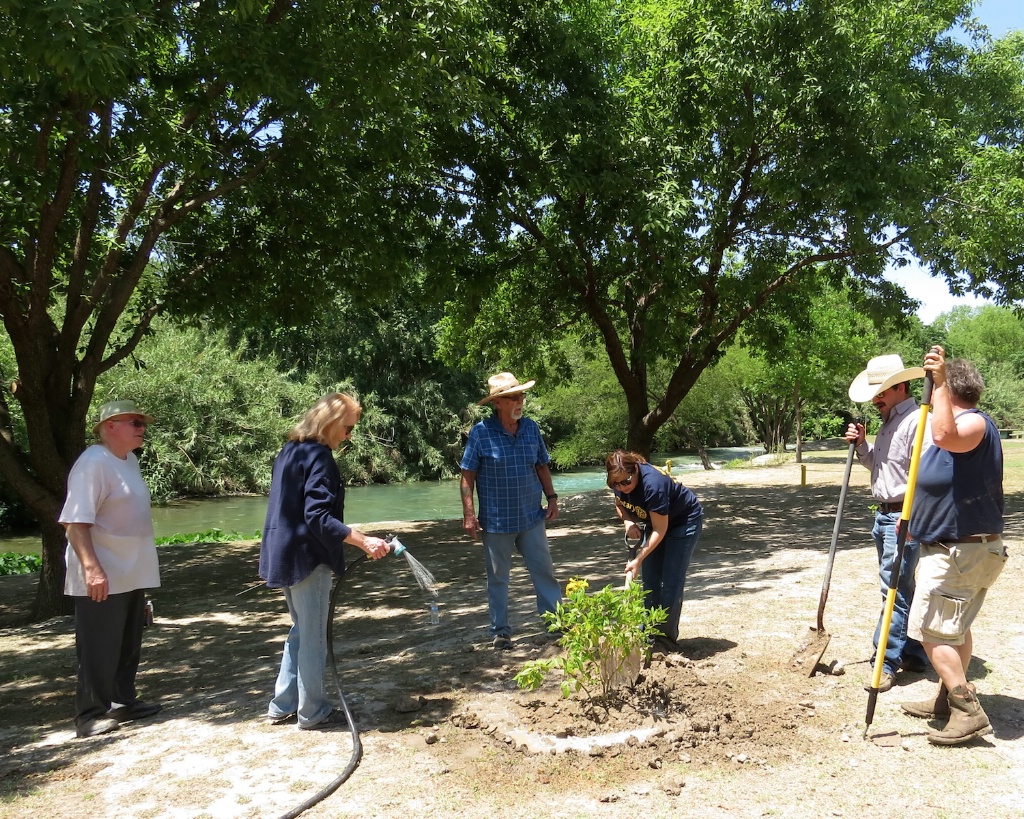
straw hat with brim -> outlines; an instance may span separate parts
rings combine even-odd
[[[141,417],[147,424],[151,424],[155,421],[154,417],[142,412],[133,401],[126,400],[108,402],[102,405],[100,409],[99,417],[93,426],[93,433],[98,433],[99,428],[105,421],[122,416],[129,415],[136,415]]]
[[[894,385],[925,376],[925,370],[921,367],[905,368],[900,355],[893,354],[876,357],[870,360],[866,369],[857,375],[849,388],[849,396],[852,401],[860,403],[869,401],[882,392]]]
[[[530,389],[536,383],[534,379],[522,384],[518,380],[512,373],[502,372],[488,378],[489,395],[477,402],[479,406],[483,405],[497,398],[517,394]]]

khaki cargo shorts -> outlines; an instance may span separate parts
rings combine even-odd
[[[979,613],[987,592],[1000,574],[1008,557],[1002,537],[994,537],[985,543],[939,543],[921,544],[915,592],[908,618],[908,636],[922,642],[958,646],[964,643],[966,633]]]

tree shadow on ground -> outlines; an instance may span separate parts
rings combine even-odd
[[[398,731],[419,719],[440,720],[453,708],[452,690],[510,691],[510,667],[551,651],[535,608],[532,586],[520,560],[514,562],[509,606],[517,643],[510,653],[490,649],[481,547],[464,536],[456,520],[364,527],[370,531],[398,531],[411,554],[435,575],[441,614],[441,625],[430,625],[429,601],[404,560],[363,561],[344,576],[334,623],[338,673],[362,730]],[[154,720],[124,730],[158,729],[161,722],[185,717],[216,725],[262,721],[269,701],[289,620],[281,593],[257,584],[258,542],[234,544],[178,545],[160,548],[163,585],[152,593],[157,623],[145,633],[140,696],[162,702],[165,709]],[[814,484],[807,487],[714,486],[698,491],[706,510],[705,530],[692,562],[686,596],[689,605],[710,597],[740,595],[786,583],[791,569],[770,565],[773,552],[792,550],[820,551],[823,568],[835,518],[838,487]],[[58,618],[42,624],[5,630],[16,635],[0,666],[0,796],[34,788],[40,777],[53,777],[73,766],[81,777],[88,773],[74,763],[118,739],[118,733],[85,741],[70,738],[75,669],[72,618]],[[621,584],[626,551],[610,499],[601,492],[564,499],[565,512],[549,529],[556,572],[563,583],[574,575],[589,578],[592,588]],[[869,497],[860,490],[850,494],[838,549],[871,548]],[[1020,700],[999,696],[985,699],[1000,739],[1024,734]],[[680,641],[693,659],[707,659],[738,645],[726,635],[700,635]],[[18,595],[3,595],[0,615],[7,617],[29,606],[34,589],[20,577]],[[1024,495],[1007,494],[1007,526],[1019,524]],[[395,702],[402,697],[421,700],[420,712],[400,712]]]

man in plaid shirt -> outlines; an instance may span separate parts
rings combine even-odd
[[[488,379],[489,394],[478,404],[493,403],[495,414],[472,427],[461,463],[462,476],[460,484],[464,515],[463,528],[475,540],[479,535],[483,542],[488,600],[494,649],[507,650],[513,647],[508,616],[508,590],[513,547],[521,553],[534,585],[538,613],[553,612],[561,598],[560,587],[555,577],[545,529],[545,521],[557,519],[558,509],[549,467],[549,456],[536,422],[523,416],[523,393],[536,383],[532,380],[522,385],[512,373],[502,372]],[[479,496],[479,517],[474,508],[474,488]],[[541,506],[541,494],[546,497],[546,508]]]

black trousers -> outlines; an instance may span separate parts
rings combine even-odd
[[[141,655],[142,634],[145,623],[145,591],[141,589],[110,596],[103,602],[94,602],[89,597],[75,596],[76,651],[78,662],[78,681],[75,706],[76,710],[76,727],[89,720],[104,716],[113,704],[130,705],[137,700],[135,681]]]

